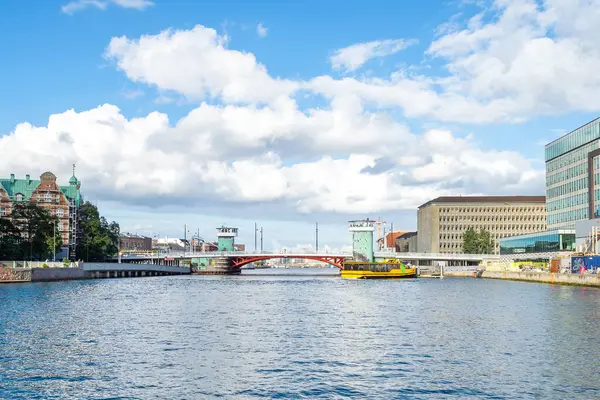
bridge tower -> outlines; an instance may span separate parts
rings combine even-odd
[[[218,251],[235,251],[235,238],[238,233],[238,228],[235,228],[223,226],[217,229],[218,245]]]
[[[353,257],[354,261],[374,262],[373,235],[375,221],[368,219],[349,221],[349,231],[352,232],[353,239],[352,237]]]

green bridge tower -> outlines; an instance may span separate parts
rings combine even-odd
[[[235,228],[223,226],[217,229],[218,245],[218,251],[231,251],[229,252],[235,251],[235,238],[238,233],[238,228]]]
[[[349,231],[352,232],[353,261],[374,262],[374,244],[373,239],[374,225],[375,221],[367,219],[363,220],[359,220],[349,221]]]

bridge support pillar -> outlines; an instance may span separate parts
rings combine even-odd
[[[241,270],[240,267],[233,266],[233,258],[224,256],[225,257],[220,257],[212,258],[210,263],[208,263],[204,269],[195,273],[199,274],[222,274],[231,275],[240,274]]]

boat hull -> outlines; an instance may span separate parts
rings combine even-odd
[[[417,274],[416,268],[407,268],[403,269],[392,269],[389,271],[385,271],[377,272],[379,271],[361,270],[350,270],[342,269],[340,275],[341,277],[347,279],[393,279],[416,278]]]

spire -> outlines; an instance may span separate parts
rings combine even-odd
[[[76,186],[78,183],[78,181],[75,175],[75,164],[73,164],[73,174],[69,181],[69,184],[73,186]]]

